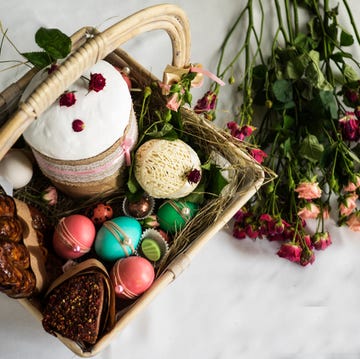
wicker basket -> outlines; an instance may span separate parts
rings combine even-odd
[[[128,40],[143,32],[160,29],[166,31],[170,37],[173,51],[173,66],[183,68],[189,66],[190,46],[190,35],[188,21],[183,11],[176,6],[165,4],[155,6],[142,10],[112,26],[102,33],[98,33],[92,28],[83,28],[72,36],[73,46],[73,53],[56,72],[57,76],[51,76],[35,90],[25,103],[17,104],[22,91],[33,75],[34,69],[0,95],[0,108],[4,123],[0,131],[0,158],[2,158],[18,139],[29,124],[51,105],[84,71],[101,59],[105,59],[121,67],[128,66],[131,70],[131,75],[141,89],[157,79],[127,54],[118,47]],[[156,279],[151,287],[130,306],[119,314],[114,328],[103,336],[94,346],[86,351],[75,342],[59,336],[60,340],[77,355],[84,357],[91,357],[99,352],[142,310],[189,265],[193,257],[210,238],[214,236],[253,195],[264,182],[266,171],[248,156],[246,149],[239,141],[235,140],[226,132],[219,129],[190,110],[182,108],[181,114],[185,130],[198,145],[218,155],[231,166],[231,181],[218,199],[210,201],[184,229],[178,233],[175,240],[182,244],[169,252],[166,260],[158,270]],[[42,316],[36,305],[24,298],[19,301],[41,321]],[[11,114],[8,120],[3,119]]]

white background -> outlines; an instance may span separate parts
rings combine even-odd
[[[329,221],[334,244],[323,252],[317,252],[315,264],[302,268],[276,256],[277,244],[265,241],[237,240],[231,236],[231,226],[225,228],[207,244],[184,273],[158,296],[142,313],[129,324],[97,358],[156,359],[172,358],[241,359],[265,358],[284,359],[351,359],[360,358],[360,235],[335,226],[333,221]],[[70,35],[84,25],[97,26],[101,29],[145,7],[160,3],[154,0],[130,1],[101,0],[96,1],[2,0],[0,4],[0,18],[10,37],[21,51],[35,50],[34,33],[41,26],[58,28]],[[0,357],[5,359],[24,358],[49,358],[70,359],[76,356],[55,338],[44,332],[40,324],[14,300],[0,294]],[[190,20],[192,35],[192,61],[202,63],[206,69],[215,71],[219,45],[245,1],[223,0],[172,1],[185,10]],[[164,34],[156,31],[149,36],[143,35],[124,46],[138,61],[159,76],[171,58],[170,43]],[[22,71],[0,72],[0,91]],[[10,48],[4,48],[0,60],[12,59],[17,56]],[[357,0],[349,0],[349,4],[357,8],[353,10],[355,21],[360,19]],[[231,107],[231,102],[224,97],[221,104],[225,109]],[[220,120],[230,121],[229,114],[223,111]]]

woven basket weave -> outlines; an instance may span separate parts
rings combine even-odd
[[[101,59],[105,59],[116,66],[129,67],[138,87],[143,88],[158,79],[119,47],[123,43],[143,32],[160,29],[167,32],[171,40],[173,55],[172,65],[178,68],[184,68],[189,65],[190,51],[190,30],[186,15],[176,5],[164,4],[144,9],[112,26],[100,34],[92,28],[83,28],[72,36],[73,53],[58,69],[55,73],[39,86],[26,102],[16,106],[16,102],[24,88],[34,74],[34,69],[0,95],[0,115],[4,118],[11,114],[0,130],[0,159],[4,156],[22,134],[29,124],[51,105],[84,71]],[[214,236],[255,193],[265,180],[264,169],[248,156],[246,149],[239,141],[235,140],[226,132],[221,130],[189,109],[180,108],[184,129],[191,139],[196,145],[221,158],[228,163],[231,181],[218,199],[209,201],[199,212],[194,220],[189,222],[187,226],[177,234],[174,242],[178,243],[176,250],[170,251],[158,270],[157,277],[152,286],[125,311],[119,317],[114,328],[106,334],[89,350],[85,351],[76,343],[65,338],[59,337],[62,342],[76,354],[83,357],[90,357],[101,351],[122,329],[135,316],[187,267],[193,257],[210,238]],[[19,301],[41,321],[41,312],[29,301],[24,299]],[[165,100],[159,93],[159,101],[165,104]]]

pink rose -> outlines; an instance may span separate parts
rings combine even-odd
[[[297,213],[300,218],[304,220],[309,219],[315,219],[319,216],[320,212],[320,207],[313,203],[307,203],[304,208],[303,208]]]
[[[166,107],[171,110],[173,111],[177,111],[181,104],[181,98],[180,98],[178,93],[174,93],[169,99],[167,102]]]
[[[251,149],[250,152],[251,156],[259,163],[261,164],[267,156],[267,154],[263,151],[260,149]]]
[[[298,197],[301,198],[308,200],[315,199],[320,197],[322,192],[317,182],[303,182],[299,184],[295,190],[295,192],[298,192]]]
[[[89,88],[88,86],[89,91],[93,91],[97,92],[102,91],[106,84],[106,80],[101,73],[91,73],[90,75]]]
[[[354,182],[349,182],[348,185],[343,188],[344,191],[347,192],[352,192],[356,191],[356,189],[360,187],[360,176],[356,174]]]
[[[278,256],[289,260],[293,262],[299,263],[301,258],[302,248],[299,246],[290,242],[282,244],[278,252],[277,251]]]
[[[48,203],[48,205],[52,206],[56,205],[58,200],[58,196],[56,188],[52,186],[50,186],[44,190],[41,195],[42,200]]]
[[[332,244],[332,242],[331,237],[329,232],[318,232],[314,234],[312,238],[312,242],[316,250],[323,250],[327,248],[328,246]]]
[[[198,100],[196,105],[194,108],[194,112],[199,114],[204,112],[208,112],[214,110],[215,108],[217,96],[215,92],[209,91],[207,91],[202,98]]]
[[[244,228],[241,224],[236,222],[234,225],[233,230],[233,236],[238,239],[245,239],[247,235],[247,234]]]
[[[356,211],[356,212],[352,214],[346,222],[351,231],[360,231],[360,211]]]
[[[360,137],[359,125],[359,121],[356,116],[354,112],[347,112],[343,118],[339,119],[339,123],[343,138],[346,140],[351,141],[358,141]]]
[[[358,199],[358,195],[356,193],[352,193],[347,195],[346,195],[341,203],[340,202],[339,209],[341,216],[348,216],[357,208],[356,201]]]

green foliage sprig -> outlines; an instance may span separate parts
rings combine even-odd
[[[351,45],[360,44],[359,34],[349,5],[346,0],[341,1],[349,19],[350,31],[339,23],[339,4],[331,8],[329,0],[276,0],[269,5],[276,15],[277,22],[268,56],[264,54],[263,39],[265,30],[268,34],[262,1],[248,0],[223,42],[217,69],[218,77],[228,76],[241,103],[239,112],[234,115],[234,120],[238,125],[235,132],[234,124],[227,126],[239,140],[244,140],[243,129],[247,126],[257,127],[256,131],[245,139],[268,153],[263,163],[277,174],[275,181],[263,187],[246,208],[242,209],[237,217],[233,234],[240,239],[244,237],[278,239],[281,243],[278,255],[305,265],[315,260],[314,248],[323,249],[331,243],[331,238],[326,229],[326,220],[335,196],[338,200],[338,225],[346,224],[353,230],[360,230],[360,213],[357,207],[360,184],[359,164],[360,148],[359,141],[360,137],[359,62],[351,53]],[[248,21],[243,43],[235,54],[229,54],[227,50],[233,37],[239,34],[244,21]],[[317,222],[315,234],[311,236],[306,229],[306,221],[314,218]],[[255,27],[255,10],[261,25]],[[225,54],[232,59],[224,66]],[[300,13],[305,25],[299,24]],[[300,192],[306,186],[308,193]],[[316,195],[310,192],[316,189]]]

